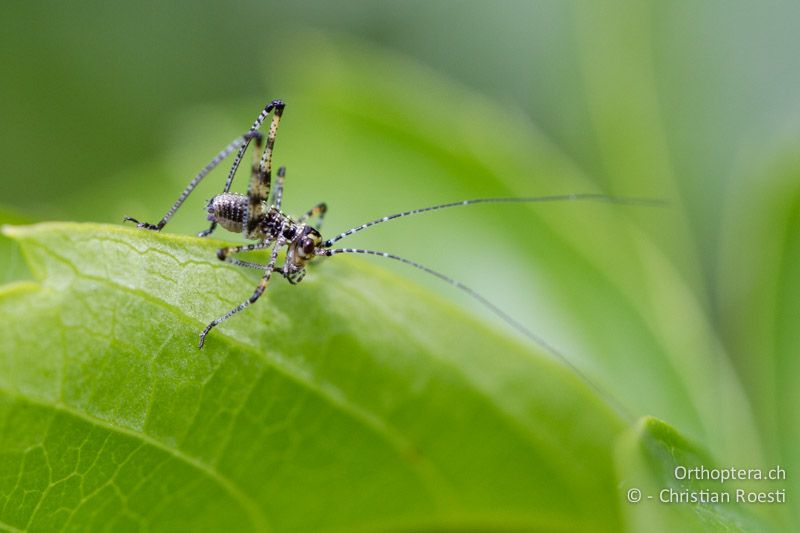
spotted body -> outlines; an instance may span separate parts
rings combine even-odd
[[[286,260],[280,271],[291,283],[296,284],[305,276],[305,264],[315,256],[315,251],[322,239],[318,230],[302,222],[298,222],[275,206],[262,205],[261,214],[250,227],[246,237],[261,243],[284,242],[287,246]],[[236,233],[242,232],[250,202],[247,196],[236,193],[224,193],[211,198],[207,207],[209,221],[214,222],[229,231]],[[223,248],[218,251],[218,257],[223,261],[234,248]]]
[[[241,233],[244,226],[244,221],[249,204],[247,196],[236,193],[224,193],[214,197],[209,201],[207,209],[209,221],[215,222],[227,230],[236,233]],[[275,206],[262,205],[261,210],[262,214],[249,229],[246,238],[254,240],[275,240],[282,234],[286,240],[292,240],[302,225],[298,223]]]

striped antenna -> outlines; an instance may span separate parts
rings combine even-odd
[[[619,403],[616,399],[587,376],[577,367],[561,352],[538,335],[534,333],[482,295],[464,284],[450,277],[419,263],[388,252],[355,248],[320,249],[317,250],[316,255],[327,257],[340,254],[363,254],[377,256],[397,261],[415,268],[434,276],[448,284],[457,288],[479,302],[508,325],[545,350],[568,367],[586,383],[605,399],[607,403],[625,418],[632,419],[631,415],[626,408]]]
[[[662,199],[639,197],[623,197],[594,193],[576,193],[571,194],[531,197],[515,197],[481,198],[448,203],[406,211],[383,217],[352,228],[324,242],[323,246],[327,248],[339,240],[369,227],[395,219],[448,208],[459,207],[487,203],[539,203],[569,201],[590,201],[629,205],[637,205],[659,207],[665,206],[666,202]]]

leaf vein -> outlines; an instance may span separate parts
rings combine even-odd
[[[246,509],[254,523],[266,528],[267,520],[257,504],[232,481],[208,465],[176,449],[171,448],[146,434],[134,431],[124,427],[115,425],[84,412],[79,411],[67,405],[61,404],[50,404],[38,399],[28,397],[7,389],[0,389],[0,393],[12,399],[16,399],[36,405],[54,411],[59,411],[111,432],[124,435],[140,441],[172,456],[179,461],[184,463],[218,484]]]

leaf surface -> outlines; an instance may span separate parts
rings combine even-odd
[[[735,361],[757,409],[760,426],[771,459],[790,472],[800,470],[800,451],[797,445],[800,434],[800,365],[797,355],[800,351],[800,337],[797,333],[797,319],[800,314],[800,182],[800,160],[797,156],[798,139],[794,135],[773,156],[767,168],[759,172],[757,184],[746,182],[738,184],[726,217],[726,230],[722,256],[720,263],[719,292],[725,296],[721,303],[723,331],[732,349]],[[787,475],[786,483],[793,494],[800,490],[800,480],[795,476]],[[800,520],[800,506],[787,504],[785,512],[792,512],[795,524]],[[755,249],[758,253],[745,253]]]
[[[782,488],[782,483],[773,481],[721,480],[704,478],[702,474],[692,473],[695,469],[709,471],[727,465],[717,465],[706,452],[690,442],[675,429],[664,422],[651,417],[644,417],[620,439],[617,448],[617,464],[621,490],[628,499],[630,490],[638,490],[639,500],[624,504],[623,512],[628,530],[660,532],[678,531],[717,532],[778,531],[773,516],[769,515],[775,504],[748,504],[737,501],[737,491],[768,491]]]
[[[415,286],[351,258],[323,260],[298,287],[277,279],[264,299],[212,332],[203,351],[196,350],[197,334],[204,324],[249,295],[258,277],[215,261],[212,242],[87,223],[5,228],[23,249],[37,281],[4,286],[0,303],[3,345],[0,355],[0,393],[3,427],[0,521],[15,529],[126,527],[282,530],[431,527],[566,530],[617,530],[612,444],[625,422],[560,362],[485,326]]]

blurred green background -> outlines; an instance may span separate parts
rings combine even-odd
[[[351,241],[415,258],[472,286],[566,354],[568,359],[635,414],[659,416],[703,446],[723,465],[763,467],[778,463],[788,469],[788,485],[800,491],[800,387],[799,338],[793,328],[800,314],[800,32],[800,5],[795,2],[422,2],[347,2],[169,2],[6,3],[0,26],[0,207],[5,222],[59,220],[118,223],[124,214],[156,222],[196,170],[249,125],[268,99],[282,98],[288,103],[276,148],[276,163],[287,165],[286,207],[297,214],[323,199],[330,207],[325,229],[331,233],[389,213],[468,197],[601,192],[668,199],[669,209],[580,204],[478,207],[393,223]],[[204,228],[203,201],[222,187],[224,170],[211,176],[167,229],[192,234]],[[471,300],[402,267],[394,270],[493,320]],[[4,242],[12,258],[2,263],[3,280],[25,276],[16,253]],[[777,511],[783,524],[800,524],[796,502]]]

